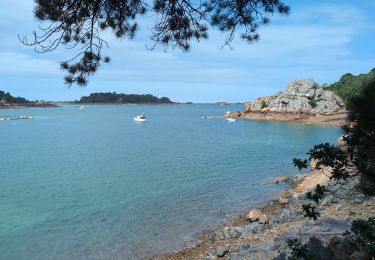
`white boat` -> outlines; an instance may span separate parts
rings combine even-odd
[[[236,119],[232,118],[227,118],[225,119],[229,122],[236,122]]]
[[[140,115],[138,116],[137,116],[133,118],[135,120],[133,121],[142,122],[146,122],[146,119],[144,115]]]
[[[81,105],[79,109],[81,110],[79,111],[83,111],[85,107],[83,106],[85,105]]]

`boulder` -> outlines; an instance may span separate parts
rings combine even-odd
[[[279,92],[272,96],[261,97],[254,101],[249,103],[245,103],[245,112],[277,112],[300,113],[318,114],[329,115],[335,112],[344,111],[344,103],[342,99],[335,95],[332,91],[326,90],[316,82],[310,79],[303,80],[292,81],[286,88],[285,92]]]
[[[288,199],[283,198],[279,198],[278,203],[281,205],[287,205],[289,203]]]
[[[253,210],[249,211],[248,215],[248,219],[252,222],[258,221],[261,218],[263,218],[263,216],[262,212],[258,209],[251,209]]]
[[[219,246],[216,250],[216,254],[218,257],[222,257],[226,255],[229,251],[228,247],[225,245],[223,246]]]
[[[296,217],[294,212],[291,210],[287,208],[285,208],[276,214],[273,214],[271,220],[271,224],[281,224],[292,221],[295,217]]]
[[[265,225],[257,223],[252,223],[252,224],[245,226],[242,232],[242,237],[252,237],[254,235],[264,231],[267,227],[267,225]]]
[[[258,222],[261,224],[265,224],[269,223],[269,222],[268,218],[266,214],[262,214],[260,218],[259,217]]]
[[[236,111],[234,112],[226,113],[224,116],[228,118],[237,118],[241,117],[242,113],[240,111]]]

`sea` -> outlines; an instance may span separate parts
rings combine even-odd
[[[263,205],[275,198],[276,194],[287,188],[286,184],[272,185],[271,180],[278,176],[294,176],[298,171],[292,164],[293,157],[306,158],[306,153],[315,144],[326,142],[336,143],[342,131],[335,127],[305,125],[281,122],[239,120],[231,123],[223,118],[224,112],[243,110],[243,105],[181,104],[177,105],[86,105],[82,112],[76,105],[65,105],[55,108],[38,108],[7,110],[0,110],[0,116],[32,115],[33,120],[20,120],[0,121],[0,259],[134,259],[166,253],[194,244],[199,233],[212,229],[226,222],[244,210]],[[147,117],[147,123],[136,123],[132,118],[143,113]]]

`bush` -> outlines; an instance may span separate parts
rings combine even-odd
[[[267,107],[268,106],[265,100],[261,100],[261,109],[263,109]]]
[[[312,108],[316,108],[317,106],[317,104],[315,100],[309,100],[309,102],[308,102],[311,107]]]
[[[361,93],[351,98],[347,104],[348,114],[347,123],[342,129],[347,133],[343,136],[347,144],[346,150],[336,145],[325,144],[315,145],[307,154],[310,158],[307,160],[294,159],[293,164],[300,169],[309,167],[308,162],[316,160],[316,170],[323,170],[324,166],[332,169],[330,178],[343,187],[351,182],[357,184],[347,197],[354,197],[358,195],[364,195],[375,196],[375,79],[365,83],[361,88]],[[310,199],[316,205],[310,204],[302,205],[306,216],[315,220],[319,217],[319,213],[316,209],[327,193],[332,193],[323,186],[318,186],[313,193],[308,193],[307,199]]]
[[[366,81],[370,80],[375,77],[375,69],[373,69],[367,74],[361,74],[357,76],[355,76],[349,73],[343,75],[339,81],[333,84],[326,88],[327,89],[332,91],[337,95],[341,97],[345,102],[346,103],[352,98],[359,95],[361,92]]]
[[[367,220],[363,220],[359,219],[352,222],[351,231],[347,231],[345,235],[346,239],[356,248],[366,253],[370,257],[375,255],[375,218],[373,217]]]
[[[289,239],[288,242],[288,247],[290,248],[292,257],[289,257],[290,260],[301,259],[311,260],[315,260],[319,258],[313,253],[312,253],[306,245],[302,245],[302,243],[297,239]]]

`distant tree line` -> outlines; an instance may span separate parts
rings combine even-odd
[[[331,90],[337,95],[341,97],[347,104],[351,98],[358,96],[361,94],[365,82],[372,81],[370,80],[375,79],[375,68],[368,73],[366,74],[361,74],[357,76],[355,76],[350,73],[348,73],[342,76],[338,82],[334,83],[326,88],[326,89]]]
[[[150,94],[125,94],[113,92],[109,92],[107,93],[93,93],[88,96],[85,96],[80,99],[79,103],[125,103],[140,104],[144,103],[159,104],[168,104],[173,103],[169,98],[165,97],[163,97],[159,98]]]
[[[30,103],[30,101],[24,98],[20,97],[14,97],[8,92],[0,91],[0,105],[3,104],[9,104],[26,103]]]

